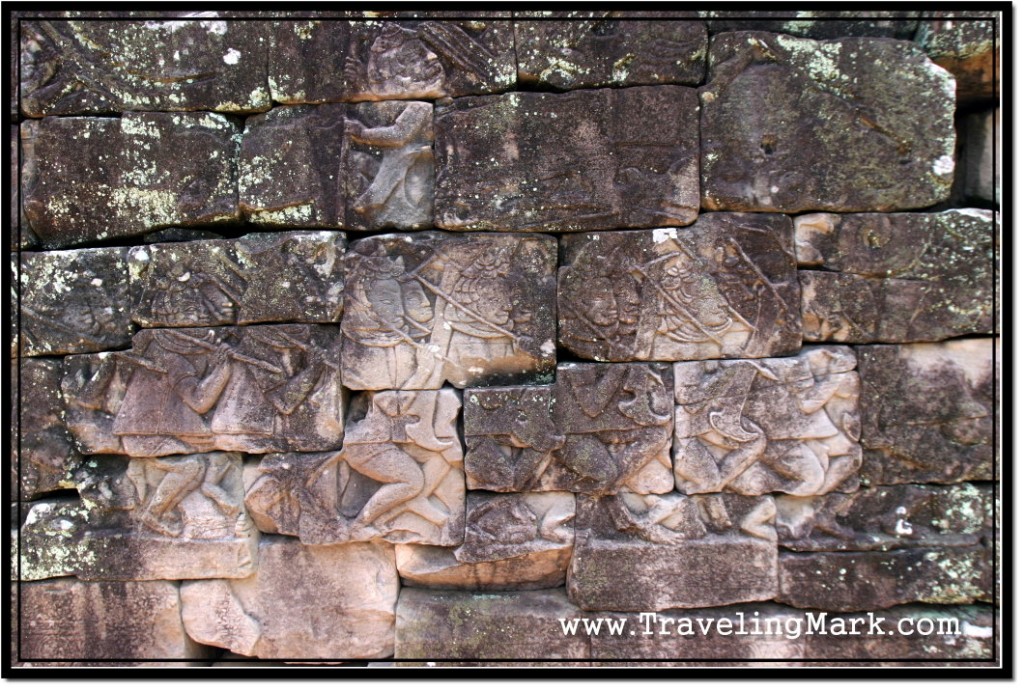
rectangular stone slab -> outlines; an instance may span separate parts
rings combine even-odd
[[[235,221],[239,218],[236,162],[240,130],[223,115],[207,113],[126,113],[120,118],[49,118],[22,122],[22,205],[31,230],[48,249],[129,236],[172,225],[193,226]]]
[[[132,320],[143,327],[212,326],[261,322],[338,322],[341,316],[344,275],[342,268],[346,242],[344,234],[330,231],[252,233],[236,240],[199,240],[191,242],[159,243],[131,248],[127,254],[130,279]]]
[[[536,235],[468,235],[432,232],[409,235],[383,235],[353,241],[345,259],[346,288],[342,325],[345,386],[355,390],[405,389],[437,389],[446,381],[459,388],[476,385],[517,384],[549,381],[555,362],[555,268],[558,250],[553,238]]]
[[[539,231],[561,232],[692,224],[698,210],[698,107],[695,90],[681,85],[569,92],[564,94],[519,92],[505,95],[457,99],[452,105],[438,109],[435,119],[437,167],[435,222],[439,228],[458,230]]]
[[[559,336],[561,344],[582,357],[604,361],[692,360],[729,357],[764,357],[795,353],[800,347],[800,317],[791,223],[785,216],[715,213],[702,215],[692,227],[562,236],[559,275]]]
[[[677,489],[690,494],[726,491],[752,495],[779,492],[800,496],[851,491],[857,487],[857,472],[861,463],[859,395],[860,385],[853,349],[843,346],[806,348],[796,357],[675,364],[676,408],[674,467]]]
[[[955,80],[911,42],[859,37],[819,41],[757,31],[721,32],[712,37],[709,60],[709,83],[701,89],[701,172],[702,208],[712,210],[799,212],[805,210],[844,211],[887,211],[927,207],[942,201],[949,195],[953,179]],[[913,107],[908,107],[908,94],[913,94]]]
[[[107,21],[44,19],[21,22],[21,110],[27,116],[98,114],[128,111],[209,111],[245,113],[269,109],[271,104],[267,81],[267,22],[212,19],[185,19],[134,21],[127,18]]]
[[[539,590],[564,586],[572,550],[571,546],[567,546],[488,561],[465,563],[458,560],[453,549],[449,548],[407,544],[396,546],[396,558],[403,586],[439,590],[502,591]]]

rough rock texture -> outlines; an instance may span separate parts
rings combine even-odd
[[[131,276],[131,319],[143,327],[208,326],[262,322],[338,322],[341,316],[344,275],[342,268],[346,243],[344,234],[330,231],[314,232],[252,233],[236,240],[199,240],[192,242],[160,243],[131,248],[126,255]]]
[[[239,129],[224,116],[210,113],[126,113],[120,118],[49,118],[21,123],[22,162],[22,204],[31,230],[46,247],[58,247],[133,235],[166,226],[210,224],[238,219],[236,163]]]
[[[537,236],[422,233],[411,235],[385,235],[353,241],[345,260],[346,287],[342,330],[345,386],[359,390],[398,389],[437,389],[446,381],[459,388],[476,385],[513,384],[549,381],[555,359],[555,270],[558,249],[553,238]]]
[[[9,248],[12,250],[32,248],[38,244],[38,240],[28,226],[28,222],[24,219],[19,197],[21,162],[20,139],[20,126],[13,123],[10,127],[11,137],[9,143],[11,151],[11,163],[9,184],[11,193],[10,202],[10,237]]]
[[[693,360],[727,357],[755,358],[794,353],[800,348],[800,318],[791,221],[785,216],[756,216],[748,214],[706,214],[689,228],[569,235],[561,238],[561,265],[559,271],[559,338],[562,345],[582,357],[599,360]]]
[[[906,346],[863,346],[856,349],[863,390],[861,401],[863,431],[861,439],[864,450],[862,481],[871,484],[926,483],[953,483],[971,480],[993,480],[995,461],[993,443],[994,378],[993,355],[999,344],[991,339],[964,339],[941,344],[918,344]]]
[[[696,13],[705,19],[711,34],[738,31],[759,31],[774,32],[807,38],[822,39],[832,39],[853,36],[878,37],[906,39],[912,38],[918,26],[918,11],[888,11],[873,9],[868,11],[800,10],[771,9],[762,11],[736,10],[701,10]]]
[[[261,225],[301,228],[320,227],[371,230],[385,228],[420,229],[431,224],[434,180],[432,107],[430,103],[390,101],[379,103],[284,107],[247,119],[242,143],[239,178],[240,205],[248,221]]]
[[[211,111],[246,113],[269,109],[271,96],[267,87],[267,23],[217,19],[128,21],[73,21],[53,19],[21,22],[21,111],[27,116],[98,114],[127,111]]]
[[[571,554],[571,546],[526,553],[516,556],[485,561],[466,563],[457,558],[453,549],[418,545],[396,545],[397,566],[404,586],[445,590],[501,591],[516,590],[536,590],[560,587],[564,585]]]
[[[62,388],[68,409],[68,426],[85,453],[115,453],[144,457],[223,450],[262,453],[277,451],[314,451],[336,449],[342,440],[345,394],[340,384],[337,333],[331,326],[293,324],[205,329],[145,329],[134,336],[132,351],[67,358]]]
[[[708,39],[704,23],[698,20],[673,20],[649,21],[621,19],[620,12],[596,11],[573,11],[556,13],[563,21],[553,21],[551,12],[526,11],[518,14],[514,25],[518,73],[521,82],[566,89],[608,86],[675,84],[697,85],[704,79]],[[539,21],[529,21],[535,17],[544,17]]]
[[[73,476],[82,500],[43,501],[33,504],[21,528],[21,580],[34,580],[74,574],[85,580],[178,580],[188,578],[242,578],[254,573],[258,533],[244,510],[240,457],[236,454],[210,454],[150,459],[94,457],[82,463]]]
[[[861,389],[853,350],[843,345],[804,349],[797,357],[675,364],[676,410],[674,464],[677,489],[688,494],[727,491],[750,495],[778,492],[802,496],[853,490],[857,484],[856,473],[861,464],[859,395]]]
[[[866,488],[850,494],[831,494],[818,497],[776,497],[777,516],[776,521],[780,547],[800,551],[886,550],[903,547],[954,547],[974,545],[993,536],[993,487],[985,485],[962,484],[949,486],[912,485]]]
[[[936,214],[811,214],[795,218],[798,260],[803,265],[828,271],[800,271],[805,340],[860,343],[933,341],[975,333],[993,333],[995,249],[998,221],[990,210],[956,209]]]
[[[15,501],[28,501],[46,493],[69,487],[71,473],[81,461],[81,456],[73,444],[70,434],[63,419],[64,405],[61,395],[62,362],[58,359],[17,359],[12,361],[11,380],[13,390],[11,418],[15,442],[12,449],[8,498]]]
[[[967,604],[977,600],[991,601],[993,594],[992,550],[977,546],[934,549],[917,548],[896,550],[889,552],[845,552],[781,553],[778,558],[779,584],[778,601],[801,608],[831,611],[866,611],[914,602],[945,604]]]
[[[344,448],[331,453],[270,455],[263,458],[248,487],[246,503],[261,531],[297,535],[304,544],[333,544],[379,538],[391,542],[450,546],[462,543],[464,531],[465,493],[461,443],[455,430],[460,406],[458,394],[449,388],[438,391],[362,393],[350,403]]]
[[[583,610],[652,611],[678,607],[705,607],[770,599],[777,593],[777,544],[774,524],[775,506],[772,497],[744,497],[726,494],[693,497],[682,495],[644,495],[624,493],[607,497],[579,497],[576,523],[577,537],[567,582],[569,598]]]
[[[374,101],[392,99],[435,99],[503,91],[514,86],[516,81],[515,56],[511,23],[507,21],[485,20],[438,21],[428,20],[395,22],[369,21],[345,22],[325,19],[276,23],[271,29],[270,88],[274,100],[283,103],[318,103],[334,101]]]
[[[958,104],[980,101],[992,101],[998,97],[1000,73],[998,36],[999,32],[999,21],[1005,21],[1005,14],[1002,19],[923,19],[918,28],[915,39],[934,62],[946,69],[956,78],[956,92]]]
[[[850,38],[821,42],[761,32],[733,32],[712,37],[709,84],[701,89],[702,208],[713,210],[760,211],[886,211],[927,207],[943,200],[950,194],[954,167],[954,79],[909,42],[867,38]]]
[[[538,491],[561,491],[613,493],[622,489],[642,493],[671,492],[672,375],[667,365],[567,363],[559,366],[556,386],[504,387],[466,390],[464,423],[468,488],[505,492]]]
[[[192,581],[181,585],[182,617],[189,636],[198,641],[244,655],[266,658],[385,658],[394,653],[395,609],[399,586],[392,546],[377,543],[311,547],[290,539],[266,537],[261,540],[258,572],[247,579]]]
[[[178,584],[163,582],[129,582],[85,583],[71,578],[52,581],[18,585],[21,600],[20,643],[20,661],[66,660],[71,661],[108,660],[185,659],[205,657],[204,651],[186,635],[181,618]]]
[[[18,311],[21,355],[28,356],[94,352],[129,346],[134,329],[129,318],[128,270],[123,247],[50,252],[20,252],[20,302]]]
[[[437,178],[434,222],[441,228],[456,230],[546,231],[557,232],[689,224],[695,221],[699,205],[698,172],[698,105],[695,91],[689,87],[664,86],[570,92],[565,94],[524,93],[460,99],[438,111],[435,119]]]

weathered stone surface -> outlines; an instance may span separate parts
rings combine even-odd
[[[967,604],[977,600],[992,601],[993,589],[992,550],[979,546],[930,549],[920,548],[894,550],[889,552],[843,552],[781,553],[778,558],[779,584],[778,601],[800,608],[833,611],[868,611],[914,602],[945,604]]]
[[[571,547],[562,547],[488,561],[466,563],[459,560],[451,548],[416,545],[396,545],[397,566],[404,586],[445,590],[501,591],[518,590],[536,590],[560,587],[564,585],[571,554]]]
[[[456,546],[464,540],[465,490],[461,445],[456,428],[460,404],[457,392],[444,388],[439,391],[362,393],[350,402],[344,447],[340,451],[316,454],[288,454],[265,456],[253,477],[246,496],[247,505],[261,531],[297,535],[304,544],[331,544],[379,538],[390,542]]]
[[[514,26],[519,79],[523,82],[565,89],[592,87],[667,84],[697,85],[703,81],[708,40],[704,22],[697,20],[673,20],[649,21],[621,19],[621,12],[595,11],[560,12],[561,21],[552,21],[551,12],[527,12],[518,13]],[[545,17],[540,21],[529,21],[534,17]]]
[[[244,113],[265,110],[271,106],[267,81],[267,23],[215,19],[155,21],[107,20],[66,21],[55,20],[21,21],[21,110],[29,118],[51,115],[98,114],[125,111],[214,111]]]
[[[9,220],[11,229],[9,247],[12,250],[32,248],[38,244],[38,238],[31,232],[28,222],[24,219],[19,197],[21,164],[20,139],[20,127],[16,124],[12,124],[10,128],[11,137],[9,145],[11,150],[10,187],[10,213]]]
[[[163,582],[124,582],[86,583],[73,579],[61,579],[42,583],[20,584],[20,661],[76,660],[83,661],[95,660],[192,659],[205,657],[203,649],[188,637],[182,624],[178,584]]]
[[[438,111],[435,121],[438,176],[435,203],[435,222],[439,228],[458,230],[545,231],[559,232],[692,224],[699,208],[698,170],[698,105],[694,89],[682,85],[574,92],[565,94],[525,93],[460,99]]]
[[[861,464],[859,395],[861,389],[853,350],[840,345],[805,349],[797,357],[675,364],[676,399],[675,450],[674,464],[677,489],[688,494],[728,491],[751,495],[779,492],[801,496],[853,490],[857,485],[856,473]]]
[[[254,572],[258,534],[243,507],[241,460],[237,454],[212,454],[144,459],[94,457],[80,465],[73,478],[82,500],[43,501],[33,504],[21,528],[21,580],[36,580],[71,574],[85,580],[177,580],[185,578],[243,578]]]
[[[732,214],[705,214],[690,228],[562,236],[559,276],[559,336],[561,344],[580,356],[600,360],[690,360],[729,357],[762,357],[794,353],[800,348],[800,316],[791,224],[788,217]]]
[[[807,38],[828,39],[857,36],[909,39],[913,37],[918,25],[917,17],[921,14],[916,11],[889,11],[873,9],[868,11],[800,10],[773,9],[764,11],[738,10],[700,10],[696,13],[705,19],[711,34],[738,31],[766,31]]]
[[[93,352],[128,346],[134,330],[129,317],[128,270],[123,247],[49,252],[20,252],[20,347],[22,356],[52,355]]]
[[[66,358],[62,390],[66,401],[68,426],[84,453],[113,453],[144,457],[223,450],[253,452],[337,450],[342,438],[345,395],[340,383],[336,329],[328,326],[293,324],[206,329],[144,330],[135,335],[132,351]]]
[[[392,546],[377,543],[311,547],[290,539],[265,537],[260,541],[259,570],[247,579],[185,582],[181,587],[182,615],[187,632],[196,641],[228,649],[240,654],[264,658],[383,658],[394,654],[395,610],[399,587]]]
[[[261,225],[302,228],[319,227],[371,230],[386,228],[421,229],[431,225],[434,181],[432,105],[428,103],[391,101],[378,103],[283,107],[248,119],[242,142],[239,182],[241,208],[249,221]]]
[[[59,247],[138,234],[163,226],[208,224],[238,220],[236,165],[239,129],[224,116],[208,113],[126,113],[120,118],[49,118],[21,123],[22,162],[22,201],[30,229],[46,247]]]
[[[577,536],[567,582],[569,599],[584,610],[652,611],[678,607],[705,607],[770,599],[777,593],[777,550],[774,500],[770,497],[746,497],[724,494],[695,497],[680,495],[644,495],[624,493],[607,497],[579,497],[576,522]]]
[[[993,352],[998,349],[998,342],[991,339],[964,339],[941,344],[917,344],[906,346],[863,346],[856,349],[863,389],[861,406],[863,429],[861,441],[864,449],[862,480],[869,484],[934,483],[955,483],[967,480],[993,480],[994,464],[993,431],[994,388]]]
[[[330,231],[307,232],[256,233],[234,240],[209,240],[154,244],[132,248],[127,254],[131,280],[131,317],[143,327],[192,326],[210,326],[264,322],[338,322],[341,316],[344,279],[342,264],[346,244],[344,234]]]
[[[539,236],[420,233],[413,235],[384,235],[353,241],[345,260],[346,288],[342,325],[345,386],[357,390],[400,389],[437,389],[446,381],[457,387],[549,381],[555,358],[555,271],[558,250],[553,238]]]
[[[1000,170],[1002,155],[1000,130],[1001,126],[1000,109],[996,108],[988,111],[964,115],[962,127],[958,134],[964,141],[959,157],[957,174],[960,194],[967,203],[985,206],[997,205],[1001,203],[1001,189]]]
[[[776,497],[777,516],[776,521],[780,546],[799,551],[887,550],[902,547],[957,547],[974,545],[993,535],[993,491],[991,486],[962,484],[950,486],[907,485],[867,488],[848,494],[833,494],[817,497]]]
[[[401,659],[445,660],[516,659],[563,660],[590,658],[589,637],[581,631],[570,634],[564,633],[559,620],[581,616],[581,612],[567,600],[563,589],[522,592],[511,594],[486,594],[424,590],[404,587],[398,599],[395,657]]]
[[[598,364],[570,363],[559,365],[556,386],[506,387],[466,390],[465,431],[468,488],[503,492],[558,491],[613,493],[623,489],[640,493],[671,492],[672,373],[667,366],[642,364]]]
[[[950,194],[954,167],[954,80],[912,43],[870,38],[851,38],[821,42],[762,32],[732,32],[711,38],[710,83],[701,89],[702,207],[711,210],[762,211],[887,211],[931,206]]]
[[[12,446],[10,482],[8,496],[13,501],[28,501],[48,492],[70,487],[70,476],[81,460],[81,456],[76,449],[63,419],[64,406],[61,393],[62,362],[58,359],[18,359],[11,362],[11,380],[13,390],[11,419],[16,441]]]
[[[992,101],[998,97],[1000,73],[998,36],[1000,20],[993,19],[923,19],[918,28],[915,39],[934,62],[949,71],[956,79],[957,102],[962,104],[974,101]]]
[[[503,91],[516,85],[515,54],[511,23],[506,21],[364,21],[346,22],[325,20],[279,22],[271,29],[270,86],[274,100],[283,103],[318,103],[334,101],[372,101],[392,99],[435,99]]]
[[[936,214],[809,214],[795,219],[798,259],[802,265],[823,268],[829,271],[800,271],[805,339],[811,341],[841,341],[854,343],[931,341],[974,333],[991,333],[993,328],[994,294],[994,244],[998,222],[991,211],[976,209],[955,209]]]

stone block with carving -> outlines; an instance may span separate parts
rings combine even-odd
[[[80,500],[45,500],[32,504],[20,531],[21,580],[37,580],[72,574],[84,580],[176,580],[192,578],[244,578],[254,572],[258,533],[243,506],[242,466],[239,454],[217,453],[142,459],[96,456],[82,463],[73,476]]]
[[[910,42],[871,38],[845,38],[833,41],[816,41],[763,32],[728,32],[711,37],[709,84],[701,89],[702,208],[715,210],[796,212],[806,210],[847,211],[887,211],[925,207],[941,202],[949,195],[954,172],[954,79]],[[909,108],[908,93],[915,94]]]
[[[672,374],[668,366],[648,364],[610,364],[566,363],[558,366],[557,383],[553,386],[483,388],[466,390],[464,416],[468,488],[502,492],[559,491],[614,493],[623,489],[640,493],[671,492]]]
[[[209,328],[205,329],[152,329],[136,333],[131,351],[66,358],[62,387],[67,407],[68,426],[84,453],[114,453],[145,457],[220,450],[259,453],[279,451],[318,451],[338,448],[342,439],[345,392],[341,386],[336,327],[302,324]]]
[[[278,22],[271,30],[270,67],[270,88],[274,100],[281,103],[316,103],[340,101],[374,101],[396,99],[434,99],[498,92],[513,88],[516,83],[516,64],[511,22],[491,19],[449,21],[437,19],[393,21],[346,21],[313,19],[309,21]]]
[[[49,118],[21,122],[22,167],[22,204],[29,227],[45,248],[61,247],[140,234],[154,229],[176,225],[204,225],[238,220],[237,161],[239,127],[222,115],[207,113],[126,113],[120,118]]]
[[[866,488],[848,494],[838,493],[812,497],[776,496],[777,515],[776,522],[780,546],[797,551],[847,551],[886,550],[908,547],[959,547],[975,545],[993,536],[993,489],[986,485],[959,484],[950,486],[906,485]]]
[[[689,494],[727,491],[750,495],[778,492],[800,496],[852,491],[858,484],[856,473],[861,464],[859,395],[860,385],[854,351],[846,346],[827,346],[805,349],[796,357],[680,363],[675,364],[676,410],[674,471],[678,490]]]
[[[21,22],[21,110],[29,118],[56,115],[100,114],[127,111],[211,111],[245,113],[269,109],[271,104],[267,81],[267,22],[213,19],[133,20],[87,20],[40,19]]]
[[[562,345],[583,357],[604,361],[697,360],[727,357],[755,358],[795,353],[801,344],[798,284],[790,220],[783,216],[736,214],[705,214],[689,228],[565,235],[561,239],[561,265],[559,271],[559,338]]]
[[[49,252],[20,252],[19,284],[20,288],[19,323],[21,355],[28,356],[97,352],[129,345],[134,330],[129,317],[128,271],[124,248],[102,248]]]
[[[967,12],[968,18],[947,18],[931,17],[923,19],[919,25],[915,39],[934,62],[947,70],[955,77],[957,102],[963,104],[996,100],[1000,92],[1000,58],[999,35],[1004,29],[998,24],[1008,19],[1004,14],[1000,20],[994,12]],[[989,18],[981,18],[987,14]]]
[[[863,388],[862,407],[864,462],[861,474],[866,484],[883,485],[910,483],[955,483],[969,480],[990,481],[994,479],[995,462],[993,413],[995,397],[993,355],[998,349],[998,339],[964,339],[937,344],[857,346],[856,351]]]
[[[362,393],[350,401],[344,446],[340,451],[315,454],[285,454],[264,456],[246,494],[247,505],[261,531],[298,536],[304,544],[330,544],[377,539],[398,543],[457,545],[464,539],[465,491],[461,442],[455,429],[460,407],[459,395],[449,388],[438,391]]]
[[[431,233],[377,236],[352,242],[345,261],[346,286],[342,325],[345,386],[357,390],[404,389],[437,389],[446,381],[457,387],[549,381],[555,362],[555,272],[558,248],[553,238],[534,236]]]
[[[18,590],[20,601],[20,620],[17,656],[20,661],[49,667],[57,660],[84,662],[110,660],[112,665],[121,665],[124,660],[197,659],[207,657],[204,649],[189,638],[182,623],[178,584],[166,582],[117,582],[87,583],[74,579],[61,579],[45,582],[20,584]]]
[[[260,541],[259,568],[253,576],[238,580],[185,581],[181,586],[182,618],[187,633],[196,641],[230,650],[235,653],[262,658],[384,658],[394,654],[395,610],[399,587],[393,546],[377,543],[308,547],[292,539],[266,536]]]
[[[434,182],[433,105],[419,101],[389,101],[376,103],[281,107],[246,120],[239,169],[240,208],[251,224],[297,228],[319,227],[358,230],[377,230],[385,228],[418,229],[431,226]]]
[[[693,608],[771,599],[776,595],[778,563],[774,500],[770,497],[746,497],[729,494],[696,496],[676,495],[641,495],[626,492],[608,497],[579,497],[575,527],[577,535],[567,583],[570,600],[584,610],[655,611],[676,607]]]
[[[708,40],[704,23],[699,20],[647,20],[622,18],[623,12],[593,11],[525,11],[517,13],[515,32],[519,77],[523,82],[564,89],[610,86],[669,84],[697,85],[703,81]]]
[[[563,94],[519,92],[500,96],[469,97],[439,109],[435,120],[438,175],[434,216],[437,227],[454,230],[545,231],[561,232],[692,224],[699,208],[698,156],[698,104],[695,90],[681,85],[578,91]]]
[[[804,339],[811,341],[840,341],[853,343],[934,341],[975,333],[993,332],[995,251],[998,219],[991,211],[976,209],[957,209],[934,214],[808,214],[795,220],[798,260],[802,266],[817,270],[800,272]]]
[[[132,320],[144,327],[211,326],[262,322],[339,322],[341,314],[344,281],[342,266],[346,243],[344,234],[330,231],[251,233],[236,240],[199,240],[191,242],[161,243],[131,248],[127,254],[130,276]]]

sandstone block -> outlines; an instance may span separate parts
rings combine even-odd
[[[711,34],[739,31],[763,31],[816,39],[833,39],[856,36],[912,39],[917,28],[919,11],[891,11],[872,9],[868,11],[846,10],[795,10],[773,9],[760,11],[742,10],[701,10],[696,13],[705,19]]]
[[[954,80],[912,43],[870,38],[849,38],[821,42],[762,32],[734,32],[714,35],[711,42],[709,84],[701,89],[702,207],[711,210],[758,211],[887,211],[926,207],[944,200],[950,193],[954,167]]]
[[[561,344],[581,356],[599,360],[691,360],[730,357],[762,357],[795,353],[800,347],[800,316],[795,307],[798,293],[790,221],[787,217],[728,214],[705,214],[690,228],[562,236],[559,276],[559,336]]]
[[[239,131],[225,116],[208,113],[126,113],[120,118],[50,118],[22,122],[22,204],[31,230],[47,248],[60,247],[139,234],[165,226],[210,224],[238,219],[236,163]]]
[[[964,169],[961,192],[967,203],[978,204],[985,206],[999,205],[1001,201],[1001,184],[1000,175],[1001,155],[1000,110],[996,108],[985,112],[967,114],[964,118],[962,136],[965,141],[961,153],[959,167]]]
[[[957,102],[961,104],[980,101],[992,101],[998,98],[1000,73],[998,36],[1000,31],[999,22],[995,17],[988,19],[976,18],[980,13],[967,12],[976,16],[970,19],[959,18],[951,19],[925,18],[920,22],[915,39],[934,62],[949,71],[956,79]]]
[[[435,120],[438,175],[434,219],[437,227],[454,230],[544,231],[560,232],[691,224],[696,219],[698,207],[698,107],[695,90],[681,85],[573,92],[564,94],[526,93],[464,98],[438,110]]]
[[[346,288],[342,325],[345,386],[358,390],[397,389],[437,389],[446,381],[459,388],[476,385],[515,384],[549,380],[555,361],[555,271],[557,248],[554,239],[538,236],[420,233],[413,235],[384,235],[353,241],[345,260]]]
[[[526,553],[516,556],[486,561],[465,563],[457,558],[452,548],[407,544],[396,546],[397,563],[403,586],[441,590],[504,591],[539,590],[564,586],[571,555],[571,546]]]

